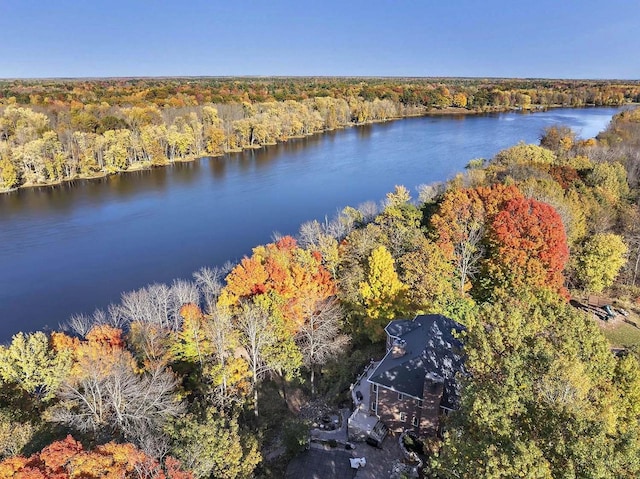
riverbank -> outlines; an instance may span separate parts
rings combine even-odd
[[[532,115],[474,115],[461,121],[452,116],[425,117],[376,124],[361,128],[347,128],[308,138],[235,154],[229,159],[203,160],[93,181],[79,181],[68,186],[24,189],[17,194],[0,195],[0,265],[0,317],[6,318],[0,329],[0,336],[7,338],[19,330],[53,329],[76,313],[88,314],[119,300],[122,293],[156,282],[171,282],[175,278],[190,278],[192,272],[204,265],[213,266],[239,260],[256,245],[268,242],[275,231],[294,235],[304,221],[332,217],[346,206],[381,200],[396,185],[404,185],[416,196],[417,185],[450,180],[474,158],[488,158],[518,142],[537,143],[541,131],[548,125],[565,124],[592,137],[602,130],[618,110],[610,109],[553,110]]]
[[[27,189],[53,187],[78,181],[88,181],[118,175],[161,168],[181,163],[191,162],[203,158],[220,158],[224,156],[249,150],[254,150],[273,146],[293,140],[322,135],[328,132],[340,130],[347,128],[355,128],[374,124],[390,122],[408,118],[454,116],[473,116],[525,111],[533,113],[541,112],[556,108],[562,108],[562,105],[534,105],[526,109],[511,107],[488,107],[481,110],[455,107],[437,108],[424,108],[414,107],[413,111],[402,116],[371,120],[358,123],[352,123],[334,128],[317,131],[304,135],[296,135],[280,138],[275,142],[267,142],[260,144],[247,145],[242,148],[235,148],[226,150],[217,154],[197,155],[189,155],[185,157],[179,157],[162,164],[155,164],[139,162],[131,165],[126,169],[114,172],[103,171],[45,182],[31,183],[25,183],[17,187],[5,189],[0,189],[0,194],[8,194]],[[589,105],[585,108],[599,108],[594,105]]]

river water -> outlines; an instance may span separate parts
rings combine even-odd
[[[533,114],[511,113],[480,116],[436,116],[406,119],[336,131],[247,152],[89,181],[79,181],[51,188],[27,189],[0,196],[0,342],[17,332],[56,327],[75,313],[89,313],[119,299],[121,293],[155,282],[169,282],[178,277],[187,278],[198,268],[239,260],[256,245],[269,242],[274,232],[294,235],[302,222],[334,215],[338,209],[370,200],[379,201],[399,183],[414,191],[419,184],[448,180],[473,158],[490,158],[500,150],[521,141],[536,143],[544,127],[555,124],[568,125],[586,139],[606,127],[616,108],[595,108],[587,109],[558,109]]]

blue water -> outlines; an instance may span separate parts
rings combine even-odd
[[[118,301],[121,293],[154,282],[168,282],[177,277],[189,278],[192,272],[205,265],[214,266],[250,253],[253,246],[270,241],[273,233],[295,234],[303,221],[333,216],[338,209],[370,200],[379,201],[397,185],[402,184],[414,192],[419,184],[448,180],[473,158],[490,158],[500,150],[521,141],[537,143],[544,127],[556,124],[568,125],[585,138],[595,136],[610,120],[616,109],[611,108],[559,109],[533,114],[513,113],[479,116],[413,118],[342,130],[256,150],[149,171],[131,173],[98,180],[76,182],[51,188],[31,189],[0,196],[0,341],[17,332],[57,326],[74,313],[88,313]]]

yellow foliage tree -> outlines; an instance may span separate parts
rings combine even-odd
[[[368,261],[368,270],[364,281],[360,283],[359,288],[366,314],[365,325],[368,336],[374,341],[381,338],[383,329],[387,322],[404,311],[404,299],[406,287],[400,280],[395,269],[394,260],[390,252],[383,246],[379,246],[372,251]]]

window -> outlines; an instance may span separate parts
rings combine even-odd
[[[423,400],[418,400],[418,407],[422,408],[423,404]]]
[[[404,394],[400,393],[398,393],[398,400],[404,400]]]
[[[419,421],[417,417],[415,416],[413,416],[412,420],[412,424],[414,427],[418,427],[419,423]]]
[[[373,392],[377,392],[378,387],[377,384],[372,384],[372,390]]]
[[[374,399],[371,403],[371,409],[373,412],[377,412],[377,404],[375,400]]]
[[[404,413],[400,413],[400,421],[402,422],[406,422],[406,414]]]

